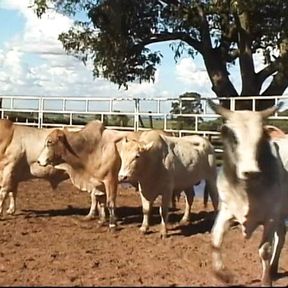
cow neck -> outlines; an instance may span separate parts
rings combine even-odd
[[[78,134],[75,138],[75,132],[64,131],[65,137],[65,139],[63,143],[65,147],[61,157],[65,163],[66,162],[69,165],[74,168],[80,168],[84,169],[85,165],[85,160],[87,160],[80,156],[80,148],[81,140],[80,142],[81,137],[78,137]],[[86,145],[82,141],[82,145]]]
[[[146,184],[149,183],[148,185],[154,185],[154,183],[152,179],[161,179],[161,175],[162,175],[164,171],[164,175],[167,168],[166,165],[167,159],[169,155],[169,148],[166,142],[159,136],[158,135],[156,139],[154,139],[154,143],[153,147],[143,155],[145,158],[142,163],[145,163],[145,168],[140,170],[140,171],[139,175],[138,173],[139,181]],[[146,138],[146,142],[148,142],[147,140]],[[148,139],[151,140],[153,139]]]
[[[278,163],[277,156],[279,159],[279,154],[276,147],[274,147],[275,149],[275,155],[273,155],[272,151],[272,147],[273,143],[263,135],[263,136],[259,144],[258,154],[257,157],[259,165],[260,170],[264,173],[264,177],[263,181],[272,180],[277,181],[279,180],[276,180],[278,173]],[[269,177],[265,177],[266,174]]]

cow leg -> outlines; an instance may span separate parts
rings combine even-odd
[[[222,281],[226,282],[230,282],[231,280],[231,276],[228,272],[224,265],[221,252],[221,248],[223,240],[225,234],[228,230],[230,226],[230,223],[233,218],[233,216],[229,211],[227,208],[222,206],[216,217],[215,222],[213,226],[211,234],[212,238],[212,263],[214,271],[217,277],[221,279]]]
[[[261,242],[259,246],[259,256],[261,260],[262,264],[262,275],[261,279],[262,283],[262,286],[272,286],[272,280],[270,267],[270,263],[272,259],[272,245],[273,237],[276,232],[275,227],[276,229],[276,223],[273,221],[268,221],[270,222],[264,224],[264,228],[262,237]],[[275,262],[274,266],[277,263]]]
[[[103,196],[97,196],[97,205],[99,216],[99,221],[98,221],[100,225],[104,224],[106,220],[106,215],[105,211],[106,205],[106,195],[101,195]]]
[[[14,167],[14,163],[13,165],[9,165],[5,166],[2,172],[2,180],[0,192],[0,215],[4,214],[3,213],[3,205],[7,195],[8,191],[12,191],[12,171]],[[9,200],[11,201],[12,200],[13,201],[9,203],[9,207],[7,211],[7,213],[13,212],[14,214],[15,210],[16,194],[12,195],[10,193],[14,193],[13,192],[9,192]]]
[[[262,283],[262,286],[272,286],[272,282],[270,270],[270,265],[269,265],[271,257],[271,250],[272,250],[270,242],[262,242],[259,249],[259,255],[261,259],[262,265],[262,275],[261,279]]]
[[[167,227],[168,219],[169,203],[170,203],[173,192],[172,190],[170,191],[167,190],[165,194],[163,195],[162,196],[162,200],[161,205],[159,209],[159,211],[161,218],[161,223],[160,234],[161,238],[166,238],[167,236]]]
[[[208,201],[209,195],[209,191],[207,181],[205,183],[203,197],[203,201],[204,207],[206,210]]]
[[[144,195],[142,194],[142,190],[140,190],[140,193],[142,205],[143,219],[142,224],[140,228],[140,231],[145,234],[148,231],[149,227],[149,219],[151,211],[152,206],[152,202],[146,199]]]
[[[193,189],[186,189],[184,190],[185,196],[185,211],[183,216],[181,220],[180,219],[180,224],[185,224],[189,222],[190,221],[191,207],[192,206],[195,194],[194,187],[191,188]]]
[[[94,192],[94,189],[90,194],[91,200],[91,204],[89,213],[83,218],[86,220],[90,220],[95,218],[96,210],[97,203],[96,196]]]
[[[7,210],[7,214],[13,215],[15,213],[16,209],[16,192],[10,192],[8,193],[9,199],[9,206]]]
[[[219,201],[218,190],[216,184],[216,179],[207,179],[206,182],[205,187],[205,191],[206,189],[208,190],[204,192],[205,195],[205,193],[210,195],[212,203],[215,212],[216,210],[217,212],[218,208]]]
[[[116,224],[115,207],[116,199],[118,182],[112,181],[106,181],[104,182],[107,198],[107,206],[109,213],[109,228],[113,229],[114,228],[116,227],[117,223]],[[116,176],[115,179],[118,179]]]
[[[278,269],[279,260],[282,248],[283,248],[285,242],[286,228],[285,221],[282,220],[277,226],[277,228],[274,234],[274,238],[273,249],[272,258],[270,262],[271,269],[270,267],[270,269],[272,277],[277,275]]]
[[[177,206],[176,203],[176,199],[179,203],[179,199],[180,197],[181,191],[177,190],[174,190],[172,196],[171,203],[171,207],[174,211],[177,207],[175,206]]]
[[[265,223],[261,243],[259,246],[259,254],[262,264],[262,275],[261,279],[262,283],[262,286],[272,286],[272,273],[276,274],[277,273],[280,254],[285,241],[286,227],[283,218],[279,223],[271,222]],[[274,244],[273,242],[274,239]]]
[[[1,188],[0,191],[0,215],[4,214],[3,213],[3,205],[6,198],[8,192],[5,188]]]

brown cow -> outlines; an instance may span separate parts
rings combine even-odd
[[[43,149],[38,159],[39,164],[43,166],[51,164],[57,169],[63,170],[68,173],[73,184],[81,190],[88,191],[91,195],[91,208],[87,218],[94,217],[96,204],[96,195],[103,196],[106,194],[106,203],[110,214],[109,223],[110,228],[115,227],[116,223],[115,210],[118,181],[118,172],[120,168],[121,160],[116,145],[118,141],[132,132],[118,131],[106,129],[103,123],[97,120],[89,122],[82,130],[74,132],[70,132],[65,129],[64,130],[56,129],[47,136]]]

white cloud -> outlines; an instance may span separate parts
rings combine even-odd
[[[35,53],[39,53],[64,54],[62,46],[58,39],[58,35],[62,32],[66,31],[70,28],[73,23],[71,19],[66,16],[60,14],[53,10],[50,10],[40,18],[37,17],[33,10],[30,6],[33,1],[27,0],[5,0],[0,3],[0,8],[16,10],[24,17],[25,21],[24,27],[24,31],[23,35],[19,38],[13,39],[11,44],[18,45],[20,50],[24,52]]]
[[[10,10],[17,10],[22,11],[26,9],[31,3],[30,1],[22,0],[1,0],[0,7],[0,8]]]
[[[135,83],[129,84],[129,90],[122,89],[118,90],[118,86],[102,78],[93,79],[91,62],[86,66],[75,58],[66,54],[58,37],[59,33],[67,31],[73,22],[71,19],[52,10],[45,14],[39,19],[29,6],[34,1],[28,0],[0,0],[0,9],[9,9],[21,14],[24,20],[22,32],[12,35],[10,39],[0,46],[0,93],[36,95],[73,96],[118,97],[177,97],[181,94],[190,91],[198,92],[203,96],[215,96],[211,89],[211,83],[202,61],[184,58],[176,65],[167,65],[167,70],[161,70],[163,66],[157,70],[155,82],[139,84]],[[233,68],[230,76],[237,89],[240,90],[239,66]],[[255,55],[255,62],[256,72],[264,67],[260,55]]]
[[[62,32],[67,31],[73,22],[71,19],[52,10],[45,14],[39,19],[30,7],[31,1],[27,0],[2,0],[0,4],[0,8],[15,10],[22,15],[25,20],[24,25],[24,30],[22,34],[13,35],[0,51],[0,63],[2,63],[0,70],[0,75],[1,89],[4,93],[15,94],[23,94],[65,96],[94,96],[99,97],[103,96],[142,97],[153,97],[159,88],[159,71],[156,72],[156,79],[154,83],[130,84],[128,90],[122,89],[118,90],[118,86],[107,80],[101,78],[93,79],[91,62],[86,66],[81,62],[72,56],[66,55],[61,43],[58,39],[58,35]]]
[[[176,66],[176,78],[186,86],[188,90],[186,91],[197,92],[201,91],[201,93],[199,94],[205,95],[212,94],[211,87],[211,83],[208,76],[207,72],[203,66],[200,64],[197,68],[195,61],[191,58],[184,58],[180,60],[180,61]]]

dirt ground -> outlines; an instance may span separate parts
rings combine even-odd
[[[211,271],[210,231],[212,226],[212,208],[210,202],[207,210],[203,208],[202,199],[198,199],[194,202],[191,223],[185,226],[179,226],[178,222],[183,212],[183,198],[177,205],[177,209],[170,212],[168,238],[163,240],[159,236],[159,227],[160,219],[157,205],[153,211],[151,232],[145,236],[140,233],[139,229],[142,219],[140,196],[132,189],[124,189],[120,187],[117,200],[118,229],[114,232],[109,231],[107,226],[98,227],[97,220],[86,222],[80,220],[88,213],[90,205],[90,198],[87,192],[81,192],[72,186],[69,181],[62,182],[54,192],[47,181],[36,179],[27,182],[20,183],[18,195],[17,211],[15,216],[5,216],[0,221],[0,286],[223,286],[223,283],[216,279]],[[238,226],[234,226],[228,233],[223,246],[226,264],[234,275],[233,285],[260,286],[261,267],[257,249],[260,239],[261,227],[255,232],[250,240],[244,240]],[[288,286],[288,239],[286,241],[280,260],[279,278],[274,281],[274,286]]]

